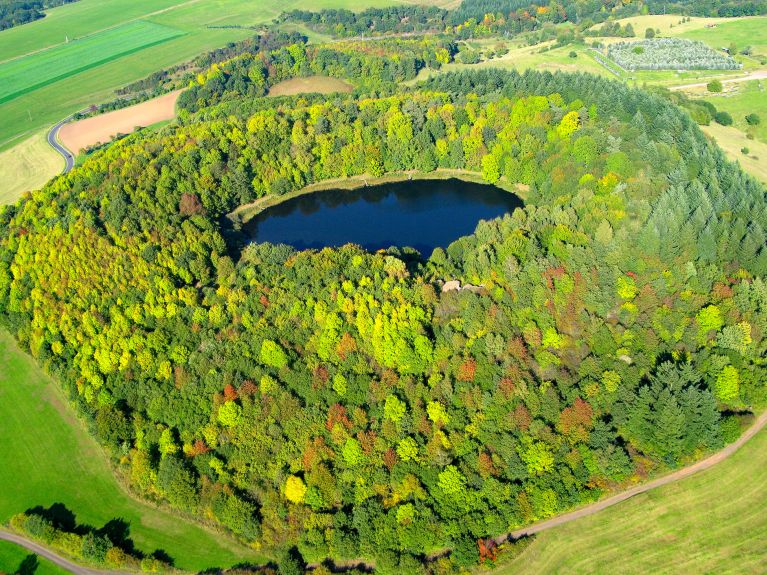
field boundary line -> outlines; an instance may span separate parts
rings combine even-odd
[[[19,97],[35,91],[39,89],[76,75],[119,59],[156,46],[177,38],[185,36],[189,33],[179,30],[179,34],[161,39],[155,41],[126,51],[115,54],[65,73],[53,77],[3,97],[0,97],[0,105],[14,100]]]
[[[188,5],[197,3],[203,0],[187,0],[189,1],[149,13],[102,28],[72,39],[71,41],[86,39],[97,34],[117,28],[123,25],[153,17]],[[0,61],[0,66],[10,62],[43,52],[67,44],[67,42],[60,42],[41,48]],[[185,36],[189,31],[183,31]]]

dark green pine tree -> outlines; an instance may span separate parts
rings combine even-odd
[[[662,390],[655,405],[655,417],[653,431],[653,442],[656,453],[671,465],[676,464],[684,446],[685,418],[678,401],[669,388]]]

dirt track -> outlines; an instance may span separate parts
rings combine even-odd
[[[111,138],[119,133],[125,134],[133,132],[137,126],[147,126],[165,120],[169,120],[175,117],[175,105],[181,90],[178,90],[139,104],[74,122],[64,124],[60,129],[58,135],[60,141],[66,148],[76,154],[83,149],[96,144],[109,142]]]
[[[101,575],[107,573],[114,575],[118,575],[126,572],[112,571],[104,571],[87,568],[74,563],[62,557],[42,546],[20,535],[0,529],[0,540],[5,540],[16,544],[50,561],[65,570],[78,575]]]
[[[634,496],[680,480],[699,472],[713,467],[730,456],[767,425],[767,411],[759,416],[750,427],[734,442],[713,455],[694,464],[649,482],[567,513],[539,523],[531,525],[495,538],[496,543],[529,535],[588,516],[629,499]],[[76,564],[24,537],[0,528],[0,539],[15,543],[51,561],[66,570],[77,575],[120,575],[125,572],[91,569]],[[374,567],[374,565],[361,561],[348,562],[356,566]]]
[[[520,537],[534,534],[539,532],[598,512],[606,508],[629,499],[634,496],[680,480],[699,472],[710,468],[727,458],[735,452],[767,424],[767,412],[763,412],[755,421],[736,441],[714,454],[694,464],[651,481],[637,486],[615,495],[551,519],[528,526],[496,538],[496,542],[500,543],[509,539],[516,539]]]
[[[721,84],[727,84],[736,83],[754,80],[767,79],[767,70],[760,70],[742,77],[721,79]],[[709,82],[698,82],[700,83],[695,83],[676,86],[671,87],[670,90],[675,91],[706,87]]]

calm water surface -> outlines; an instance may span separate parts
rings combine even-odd
[[[495,218],[522,206],[522,202],[517,196],[494,187],[452,179],[408,181],[352,190],[334,190],[320,191],[297,197],[265,210],[245,225],[245,232],[253,242],[285,243],[299,249],[335,247],[350,243],[357,244],[370,251],[394,246],[415,248],[428,257],[435,247],[445,247],[458,238],[473,233],[479,220]]]

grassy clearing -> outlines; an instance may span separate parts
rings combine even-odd
[[[103,453],[76,418],[50,379],[37,367],[32,359],[18,349],[7,332],[0,330],[0,416],[3,432],[0,436],[0,522],[5,522],[14,514],[38,505],[47,507],[54,503],[62,503],[76,515],[78,522],[100,527],[111,519],[122,518],[130,524],[130,535],[138,549],[147,552],[162,549],[174,559],[177,566],[183,569],[197,571],[216,566],[228,567],[239,562],[260,560],[257,554],[224,536],[210,532],[175,515],[136,501],[120,488]]]
[[[679,37],[694,40],[700,40],[716,50],[728,47],[734,42],[739,50],[751,45],[754,56],[748,57],[738,54],[736,58],[743,66],[743,70],[736,72],[708,71],[689,71],[685,72],[667,71],[641,71],[633,73],[625,79],[635,80],[640,83],[644,82],[663,85],[673,85],[741,75],[746,72],[763,68],[757,57],[767,55],[767,17],[729,18],[693,18],[688,22],[680,23],[682,17],[678,15],[646,15],[617,20],[623,25],[632,24],[637,38],[598,38],[604,44],[642,39],[647,28],[659,31],[659,37]]]
[[[30,567],[25,573],[34,573],[34,575],[64,575],[68,573],[51,562],[36,555],[31,553],[25,549],[12,543],[4,541],[0,541],[0,573],[14,573],[21,572],[20,567],[22,564],[30,566],[35,564],[37,565],[33,572]]]
[[[545,45],[528,46],[512,49],[504,56],[483,61],[476,64],[468,64],[454,63],[445,65],[438,71],[427,69],[422,70],[414,83],[438,74],[462,70],[473,70],[485,68],[498,68],[508,70],[516,69],[520,72],[530,68],[542,71],[583,72],[589,72],[594,74],[613,77],[607,70],[594,59],[589,48],[582,46],[567,46],[542,52],[541,50]],[[575,52],[576,58],[570,57],[570,52]]]
[[[680,23],[683,17],[679,15],[669,14],[665,15],[644,15],[625,18],[616,21],[625,27],[627,24],[631,24],[638,38],[643,37],[646,29],[660,30],[661,36],[675,36],[682,35],[687,32],[705,29],[707,25],[718,24],[729,21],[727,18],[713,18],[691,17],[690,22]],[[597,24],[591,28],[599,30],[603,24]],[[631,40],[631,38],[617,40]]]
[[[281,82],[273,86],[269,91],[269,95],[274,97],[300,94],[313,93],[327,94],[340,92],[347,93],[351,92],[353,88],[349,83],[339,79],[323,76],[311,76],[304,78],[295,78]]]
[[[733,118],[735,127],[744,132],[751,133],[762,142],[767,143],[767,80],[755,80],[747,82],[726,85],[726,91],[720,95],[714,94],[706,94],[706,99],[715,105],[718,109],[730,113]],[[745,120],[745,116],[754,112],[761,117],[761,123],[756,126],[749,126]]]
[[[184,33],[173,28],[140,20],[107,30],[52,48],[38,52],[22,58],[15,59],[0,65],[0,103],[4,102],[69,76],[150,46],[159,44]]]
[[[10,150],[0,153],[0,205],[14,203],[21,197],[23,193],[41,188],[48,180],[58,174],[64,167],[64,159],[47,144],[47,131],[42,131],[28,138]]]
[[[727,154],[729,158],[740,163],[744,169],[758,179],[767,184],[767,144],[760,141],[747,139],[743,132],[733,127],[726,127],[713,123],[709,126],[701,126],[704,132],[713,137],[719,145]],[[742,152],[745,147],[750,151],[747,155]]]
[[[0,36],[0,62],[26,55],[32,52],[65,44],[66,39],[72,40],[138,19],[167,8],[180,4],[180,0],[133,0],[129,3],[119,0],[81,0],[73,4],[66,5],[46,11],[46,17],[31,23],[5,30]]]
[[[707,573],[728,574],[764,574],[767,570],[767,556],[764,552],[764,535],[767,531],[767,515],[763,511],[763,504],[767,497],[767,484],[763,479],[763,470],[767,464],[767,432],[762,431],[731,457],[713,468],[681,481],[638,496],[594,515],[543,532],[511,563],[494,571],[494,575],[556,574],[561,575],[581,574],[604,575]]]
[[[686,30],[678,34],[683,37],[702,41],[717,49],[728,47],[732,42],[740,49],[751,46],[756,54],[767,55],[767,17],[748,17],[722,20],[715,28],[702,28]]]

